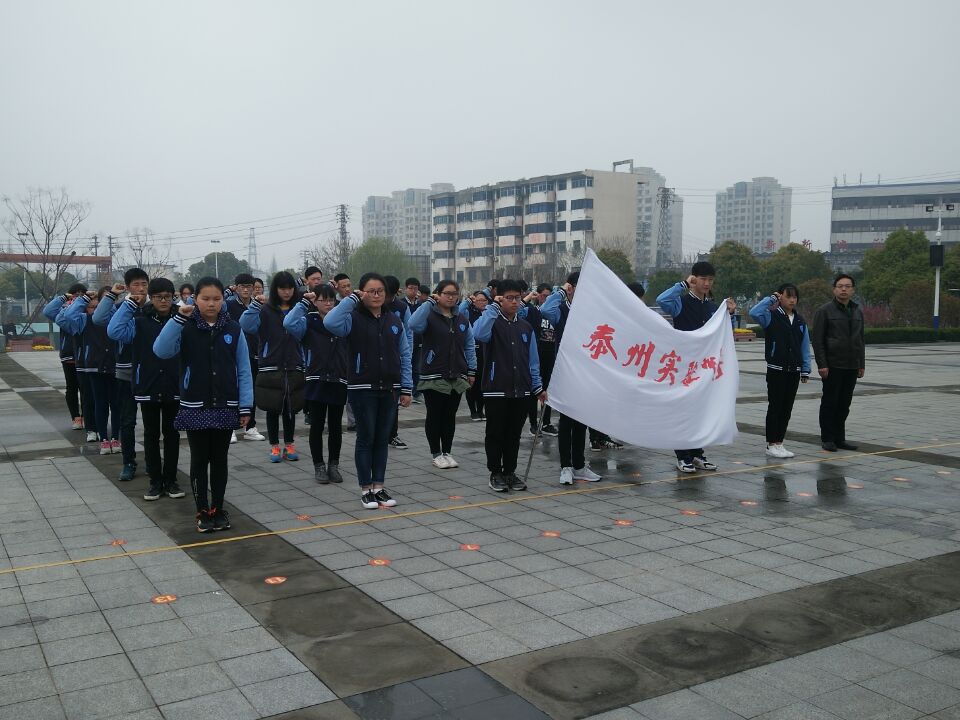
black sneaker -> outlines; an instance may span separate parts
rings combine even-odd
[[[185,493],[175,481],[167,485],[166,489],[166,493],[169,498],[176,499],[183,498],[185,495]]]
[[[408,445],[397,436],[393,438],[389,441],[389,446],[398,449],[407,449]]]
[[[559,431],[557,427],[552,424],[547,424],[542,427],[541,434],[555,437],[559,435]]]
[[[471,421],[476,422],[482,421],[483,418],[481,414],[477,412],[472,412],[471,411],[470,416]]]
[[[381,488],[374,493],[374,497],[381,506],[390,507],[394,507],[397,505],[397,501],[392,498],[384,488]]]
[[[527,484],[514,473],[510,473],[509,475],[506,475],[505,480],[510,490],[519,491],[523,491],[527,489]]]
[[[198,532],[205,533],[211,532],[215,530],[214,518],[208,511],[204,510],[197,513],[197,528]]]
[[[376,498],[374,493],[371,490],[362,494],[361,499],[362,506],[366,509],[379,509],[379,503]]]
[[[489,484],[488,484],[490,488],[496,492],[508,492],[509,487],[505,477],[502,473],[494,472],[490,474]]]
[[[624,445],[618,442],[608,438],[601,441],[602,447],[606,449],[623,449]]]
[[[223,509],[219,509],[214,514],[213,520],[214,530],[227,530],[231,528],[231,524],[229,520],[229,516],[227,511]]]
[[[348,423],[346,427],[346,431],[349,432],[355,432],[356,430],[356,425],[354,424],[350,424]]]
[[[590,440],[590,447],[591,451],[598,452],[604,450],[604,441],[600,440]]]
[[[319,484],[329,484],[330,480],[328,475],[327,466],[323,463],[314,464],[315,472],[315,481]]]
[[[312,419],[310,414],[306,412],[304,412],[304,424],[308,426],[312,425]]]
[[[136,472],[137,464],[125,464],[122,469],[119,475],[118,480],[124,482],[133,480]]]
[[[338,465],[331,464],[327,468],[327,474],[329,482],[338,484],[343,482],[343,478],[339,470]]]
[[[531,437],[537,437],[537,430],[535,426],[531,425],[528,432]]]
[[[143,496],[143,499],[149,501],[155,501],[159,499],[163,493],[161,485],[157,482],[151,481],[150,486]]]

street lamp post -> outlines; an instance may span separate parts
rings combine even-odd
[[[945,205],[941,198],[936,206],[928,205],[924,208],[928,212],[937,211],[936,244],[931,247],[931,263],[935,268],[935,279],[933,319],[932,325],[935,330],[939,329],[940,319],[939,315],[940,297],[941,268],[944,261],[944,256],[942,242],[942,215],[944,210],[953,211],[955,206],[949,203]]]
[[[29,307],[27,283],[27,266],[25,263],[23,270],[23,280],[24,302],[24,316],[25,322],[29,317]],[[25,252],[25,241],[23,238],[28,237],[29,233],[25,232],[18,232],[17,234],[20,239]]]
[[[215,276],[219,279],[218,255],[219,251],[216,248],[214,252],[215,260]],[[219,240],[210,240],[211,244],[219,245],[222,242]]]

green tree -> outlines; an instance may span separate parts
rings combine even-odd
[[[384,275],[393,275],[401,279],[401,283],[405,277],[416,275],[416,267],[408,255],[403,252],[401,248],[391,241],[383,238],[370,238],[355,250],[351,256],[344,271],[352,278],[355,287],[363,273],[374,272]]]
[[[833,274],[823,253],[810,250],[795,242],[782,247],[773,255],[760,261],[760,293],[767,293],[784,283],[800,284],[810,280],[829,280]]]
[[[685,277],[681,277],[681,272],[677,270],[663,269],[659,269],[652,273],[647,280],[647,291],[644,298],[648,305],[656,305],[656,299],[658,295],[668,288],[674,285]]]
[[[616,249],[602,248],[597,251],[597,257],[602,262],[612,271],[625,283],[633,282],[636,278],[631,266],[628,258],[624,252]]]
[[[953,290],[960,290],[960,243],[949,249],[946,253],[945,257],[944,266],[941,271],[941,289],[944,293]]]
[[[912,281],[897,290],[891,301],[894,322],[898,326],[928,327],[932,325],[934,291],[934,281],[927,279]],[[960,322],[960,299],[941,293],[939,313],[940,313],[940,327],[945,328],[956,328]]]
[[[800,283],[796,283],[799,294],[798,311],[804,316],[807,321],[812,323],[813,316],[817,308],[830,301],[833,297],[832,282],[827,280],[814,278]]]
[[[870,303],[889,303],[897,292],[913,281],[933,278],[933,270],[929,263],[929,244],[924,232],[900,229],[891,233],[882,247],[868,250],[865,254],[862,265],[864,274],[863,282],[858,284],[858,293]]]
[[[251,272],[248,263],[244,260],[239,259],[231,252],[208,253],[202,261],[190,265],[185,275],[186,280],[194,284],[201,278],[207,276],[218,276],[225,284],[229,284],[237,274]]]
[[[714,293],[715,297],[753,298],[761,285],[760,264],[749,248],[734,241],[727,241],[713,248],[709,256],[709,260],[715,268],[717,273]]]

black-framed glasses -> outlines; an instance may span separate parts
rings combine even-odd
[[[173,296],[169,294],[160,294],[156,295],[151,295],[151,301],[155,303],[158,302],[172,302]]]
[[[519,295],[511,295],[507,296],[503,296],[503,300],[506,301],[510,301],[519,302],[521,298]]]
[[[439,294],[442,296],[454,298],[459,297],[460,294],[457,292],[443,292]]]

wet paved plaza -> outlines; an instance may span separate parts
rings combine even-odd
[[[857,388],[847,433],[859,452],[824,453],[817,438],[818,382],[801,387],[786,445],[798,455],[787,462],[764,457],[762,429],[766,406],[761,343],[741,344],[740,438],[731,446],[707,449],[720,471],[678,478],[671,453],[633,448],[588,454],[603,483],[560,487],[556,441],[548,437],[535,451],[528,492],[497,496],[486,487],[481,426],[461,414],[454,450],[460,469],[432,468],[422,428],[423,406],[401,411],[401,435],[411,448],[391,451],[388,484],[400,504],[394,510],[361,510],[352,467],[352,434],[344,435],[344,486],[316,486],[303,427],[298,428],[299,463],[269,464],[266,443],[242,441],[231,447],[231,531],[204,537],[194,530],[191,499],[145,502],[143,464],[134,482],[118,483],[119,455],[100,457],[70,428],[61,392],[63,377],[55,353],[0,355],[0,542],[0,718],[560,718],[592,717],[658,720],[694,718],[960,718],[960,420],[960,344],[869,347],[867,375]],[[521,444],[521,470],[532,445],[529,436]],[[190,454],[184,438],[179,466],[188,468]]]

